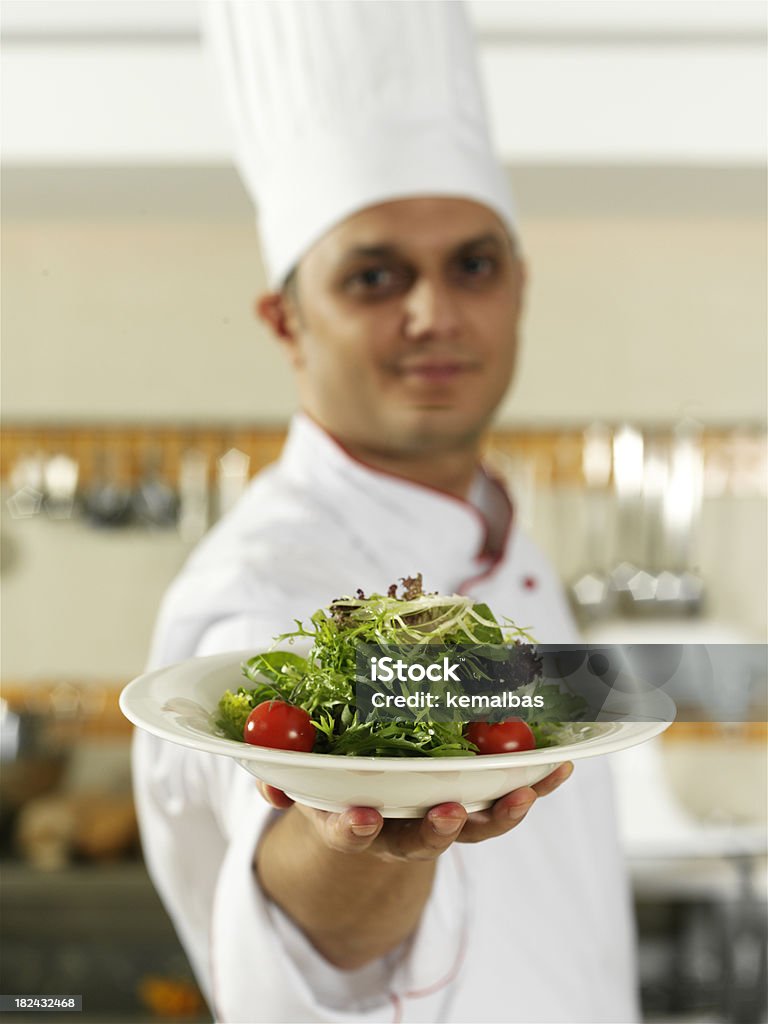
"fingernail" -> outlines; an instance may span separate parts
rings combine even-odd
[[[355,836],[362,837],[371,837],[378,829],[378,824],[353,824],[349,826],[351,831]]]
[[[463,822],[454,818],[446,818],[434,817],[429,819],[436,832],[440,835],[447,836],[459,830],[462,826]]]

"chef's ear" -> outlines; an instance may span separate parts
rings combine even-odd
[[[258,317],[267,324],[279,340],[290,345],[295,344],[298,324],[297,312],[292,298],[283,291],[278,292],[271,292],[261,296],[255,304],[255,310]]]

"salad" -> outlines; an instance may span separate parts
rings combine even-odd
[[[386,595],[376,594],[337,598],[313,615],[307,628],[297,619],[297,629],[276,638],[276,644],[304,639],[313,641],[306,658],[286,649],[275,649],[248,659],[241,667],[248,684],[225,692],[219,701],[217,725],[228,738],[261,746],[333,755],[446,757],[513,752],[555,745],[576,739],[579,727],[571,723],[578,717],[580,698],[561,692],[558,686],[541,680],[541,661],[528,633],[507,620],[500,624],[488,606],[463,595],[424,594],[421,574],[392,585]],[[360,644],[389,645],[515,645],[514,692],[532,698],[527,705],[538,709],[527,719],[507,716],[498,721],[436,721],[424,714],[387,721],[364,716],[355,699],[356,657]]]

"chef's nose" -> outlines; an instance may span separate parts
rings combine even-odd
[[[415,340],[433,337],[449,337],[457,333],[460,318],[457,300],[448,283],[425,275],[417,280],[409,291],[406,300],[406,334]]]

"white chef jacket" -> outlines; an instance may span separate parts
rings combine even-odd
[[[137,732],[134,750],[135,791],[147,864],[217,1019],[224,1022],[525,1022],[611,1024],[636,1020],[633,940],[629,895],[615,830],[606,759],[579,761],[570,782],[535,805],[523,823],[507,835],[477,844],[456,844],[439,859],[433,890],[415,935],[386,957],[357,971],[342,971],[325,961],[288,917],[265,896],[254,877],[251,860],[260,835],[278,813],[260,798],[252,777],[229,758],[195,751]],[[344,593],[383,591],[399,578],[421,572],[426,590],[466,593],[533,631],[540,642],[566,643],[578,640],[558,582],[543,554],[511,523],[502,555],[484,557],[485,519],[472,504],[362,465],[305,416],[295,417],[280,461],[257,476],[239,504],[203,540],[165,596],[155,635],[150,667],[226,650],[267,648],[274,636]]]

